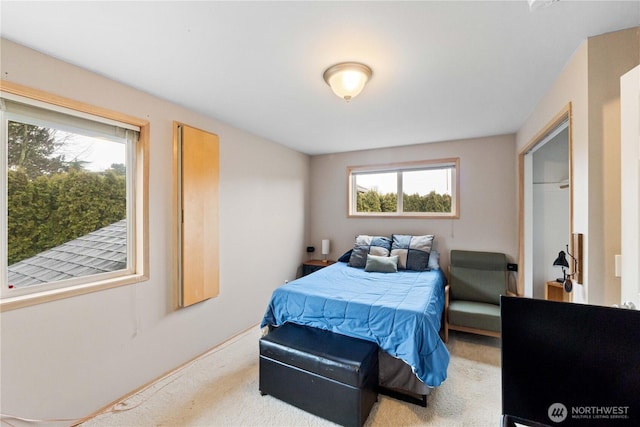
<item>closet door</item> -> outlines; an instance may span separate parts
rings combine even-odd
[[[178,216],[178,272],[179,306],[185,307],[219,295],[219,263],[218,240],[219,236],[218,221],[219,153],[219,136],[179,123],[175,123],[176,188],[177,188]]]

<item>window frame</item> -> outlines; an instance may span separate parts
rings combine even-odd
[[[148,192],[149,178],[148,155],[150,126],[149,121],[45,92],[7,81],[0,81],[0,92],[8,97],[12,95],[26,99],[41,107],[44,103],[53,109],[60,108],[77,112],[81,115],[87,115],[140,128],[138,141],[135,145],[133,154],[135,173],[127,185],[133,187],[127,197],[127,203],[133,207],[132,226],[128,232],[133,234],[130,240],[134,242],[134,247],[130,253],[129,269],[120,274],[105,273],[66,280],[43,285],[35,286],[30,291],[18,292],[8,297],[4,291],[0,303],[0,311],[5,311],[131,284],[148,280]],[[1,244],[0,249],[0,286],[7,287],[7,259],[6,244]],[[7,210],[0,211],[0,233],[3,242],[7,242]],[[6,159],[3,159],[0,171],[6,189],[7,170]]]
[[[391,218],[450,219],[459,219],[460,215],[460,190],[459,185],[460,181],[459,177],[460,171],[460,158],[451,158],[435,159],[416,161],[369,165],[351,166],[347,166],[347,216],[350,218]],[[444,168],[447,167],[453,167],[451,187],[452,192],[451,196],[452,212],[448,213],[430,212],[402,212],[402,189],[400,183],[402,179],[398,176],[399,185],[397,190],[398,212],[357,212],[357,193],[355,176],[364,173],[383,173],[394,172],[398,173],[416,171]]]

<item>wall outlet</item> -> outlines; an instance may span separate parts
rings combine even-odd
[[[507,269],[508,271],[512,271],[517,272],[518,270],[518,264],[512,263],[508,263],[507,265]]]

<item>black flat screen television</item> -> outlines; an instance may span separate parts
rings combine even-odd
[[[515,423],[530,426],[640,426],[640,311],[608,307],[512,297],[501,297],[502,354],[502,424],[511,426]]]

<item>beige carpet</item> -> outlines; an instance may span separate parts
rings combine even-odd
[[[220,426],[334,426],[335,424],[305,412],[269,396],[261,396],[258,390],[258,341],[260,333],[257,327],[242,334],[174,373],[83,424],[83,426]],[[448,345],[452,357],[447,380],[429,396],[427,408],[403,402],[384,396],[375,404],[365,426],[494,426],[499,425],[501,410],[500,356],[499,339],[452,332]]]

